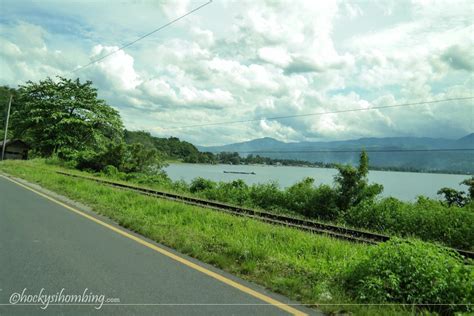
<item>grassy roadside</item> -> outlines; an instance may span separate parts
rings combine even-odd
[[[250,208],[261,211],[279,214],[331,224],[364,231],[404,238],[415,238],[453,248],[474,251],[474,241],[474,202],[469,203],[463,207],[455,206],[448,206],[432,199],[420,197],[414,202],[406,202],[393,198],[368,198],[346,211],[341,211],[335,204],[339,194],[329,187],[321,186],[315,186],[311,179],[305,179],[284,190],[280,189],[277,183],[268,183],[248,186],[241,180],[235,180],[231,182],[216,182],[202,178],[196,178],[190,184],[183,181],[171,181],[165,174],[127,173],[120,172],[113,168],[105,168],[102,172],[95,172],[93,176],[120,183],[134,184],[141,187],[153,188],[162,191]],[[45,166],[63,166],[64,162],[57,160],[45,160]],[[87,176],[92,174],[70,168],[69,172]]]
[[[322,236],[314,235],[284,227],[277,227],[250,219],[237,217],[201,208],[174,202],[161,200],[107,187],[85,180],[70,178],[56,174],[52,168],[45,168],[45,165],[29,161],[6,161],[0,164],[0,170],[39,184],[49,189],[91,206],[97,213],[107,216],[123,226],[161,243],[248,280],[252,281],[291,298],[307,304],[325,304],[356,303],[349,298],[342,287],[340,280],[352,261],[365,256],[369,246],[355,244]],[[324,305],[319,308],[327,312],[346,310],[362,315],[390,315],[409,314],[410,310],[399,307],[385,306]]]

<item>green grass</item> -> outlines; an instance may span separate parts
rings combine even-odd
[[[358,260],[366,255],[370,246],[343,241],[324,236],[315,235],[289,228],[275,226],[246,218],[242,218],[202,208],[140,195],[135,193],[107,187],[87,180],[71,178],[54,173],[57,168],[35,161],[5,161],[0,164],[0,171],[37,183],[44,187],[92,207],[95,212],[108,217],[123,226],[160,243],[246,279],[262,285],[274,291],[306,304],[342,304],[320,306],[325,312],[350,311],[358,315],[389,315],[410,314],[410,308],[398,306],[358,306],[349,304],[358,303],[350,299],[342,285],[341,279],[353,260]]]
[[[181,164],[183,163],[183,159],[179,158],[168,158],[164,160],[164,163],[169,164]]]

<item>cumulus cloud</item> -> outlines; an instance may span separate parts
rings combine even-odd
[[[291,61],[292,59],[285,48],[278,46],[268,46],[258,49],[258,55],[261,60],[274,64],[278,66],[283,67],[287,66]]]
[[[49,49],[46,40],[49,34],[45,29],[40,26],[22,21],[15,21],[14,23],[0,26],[0,70],[3,74],[0,77],[0,84],[13,86],[23,83],[28,80],[38,80],[43,79],[48,76],[62,75],[68,68],[72,69],[73,56],[65,56],[65,52]]]
[[[215,41],[214,34],[211,30],[202,29],[198,27],[191,27],[191,32],[195,41],[202,47],[209,47],[213,45]]]
[[[88,73],[99,78],[104,82],[108,82],[113,88],[120,90],[131,90],[138,86],[141,81],[134,68],[134,58],[122,50],[119,50],[119,47],[97,45],[92,48],[91,60],[96,60],[108,54],[113,53],[110,57],[100,60],[88,69]]]
[[[184,14],[188,11],[189,11],[188,7],[191,1],[187,0],[164,0],[166,1],[162,1],[162,9],[165,13],[168,18],[172,18],[173,19],[178,17]]]
[[[174,135],[202,145],[220,144],[260,137],[273,137],[287,141],[343,139],[359,137],[408,135],[419,136],[459,137],[473,131],[472,111],[466,101],[406,108],[308,116],[278,121],[265,119],[271,117],[369,108],[375,106],[459,96],[471,95],[473,83],[473,24],[467,8],[470,3],[459,0],[455,5],[437,1],[428,5],[421,1],[404,2],[392,1],[380,6],[377,2],[319,1],[289,1],[264,1],[214,2],[189,18],[166,29],[77,73],[84,80],[91,79],[98,86],[100,96],[120,110],[127,128],[148,130],[157,135],[167,136]],[[97,23],[104,8],[98,3],[94,12],[76,5],[73,10],[46,5],[49,14],[61,17],[70,29],[80,25],[84,32],[74,32],[74,36],[62,33],[41,16],[22,11],[12,14],[17,20],[0,23],[1,83],[12,85],[68,72],[78,66],[114,51],[125,42],[149,31],[148,27],[176,17],[199,5],[193,1],[163,1],[152,5],[126,1],[106,19],[106,26]],[[169,129],[178,126],[233,120],[261,119],[248,123],[189,129]],[[144,21],[127,21],[129,11]]]

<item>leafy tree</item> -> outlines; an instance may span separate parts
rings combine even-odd
[[[208,163],[213,164],[217,163],[217,160],[214,154],[210,152],[202,152],[204,153],[200,153],[200,163]]]
[[[336,189],[338,196],[337,204],[340,210],[344,211],[349,209],[351,207],[357,205],[364,200],[373,198],[383,191],[383,186],[378,184],[368,185],[369,158],[366,152],[362,151],[358,168],[355,168],[349,165],[340,165],[337,167],[339,172],[335,177]]]
[[[230,153],[232,152],[222,152],[218,154],[218,158],[219,162],[226,164],[228,164],[239,165],[241,161],[239,154],[236,152]]]
[[[159,170],[163,166],[158,151],[154,148],[146,148],[143,144],[139,143],[134,143],[126,146],[126,150],[124,154],[123,161],[121,167],[122,170],[126,172],[151,172]]]
[[[468,186],[469,199],[474,200],[474,177],[473,175],[470,179],[466,179],[461,182],[460,184],[464,184],[464,185]]]
[[[451,188],[445,187],[444,187],[437,191],[438,196],[439,195],[443,195],[446,203],[449,205],[447,206],[453,206],[453,205],[462,207],[466,204],[467,200],[465,196],[465,192],[459,191],[456,190]]]
[[[22,105],[17,107],[12,111],[12,130],[15,137],[22,138],[30,144],[32,149],[42,156],[49,156],[56,153],[66,158],[76,157],[81,152],[88,152],[98,155],[105,154],[112,147],[117,147],[123,139],[123,125],[118,112],[97,97],[97,91],[90,80],[82,84],[79,79],[74,80],[58,77],[57,81],[50,78],[36,83],[30,81],[18,88],[18,103]],[[92,156],[87,154],[81,156]]]
[[[125,147],[123,142],[114,143],[110,142],[101,150],[88,149],[76,152],[67,152],[67,153],[63,150],[61,153],[64,159],[75,162],[78,169],[88,169],[92,170],[97,171],[103,170],[106,166],[122,169],[122,163],[125,152]]]
[[[470,178],[464,180],[459,184],[463,184],[468,186],[468,194],[466,197],[466,193],[462,191],[458,191],[452,188],[444,187],[437,191],[437,195],[443,195],[444,199],[444,203],[445,203],[449,206],[456,206],[463,207],[469,204],[473,200],[474,194],[474,176]]]
[[[148,132],[144,131],[128,131],[126,130],[124,135],[125,143],[130,144],[139,143],[148,148],[155,148],[164,158],[179,159],[183,159],[184,162],[193,163],[215,163],[215,156],[211,153],[201,153],[195,146],[188,142],[180,140],[181,139],[175,137],[165,138],[161,138],[153,136]]]
[[[147,147],[153,148],[156,146],[156,142],[155,137],[152,136],[149,132],[143,131],[131,131],[125,130],[124,133],[124,139],[127,144],[140,143]]]

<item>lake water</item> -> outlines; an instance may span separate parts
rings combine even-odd
[[[310,177],[314,178],[316,184],[332,184],[334,176],[338,170],[325,168],[293,167],[286,166],[238,165],[216,165],[194,164],[179,164],[171,164],[164,169],[173,180],[183,180],[188,182],[197,177],[201,177],[217,181],[224,181],[228,182],[238,179],[244,180],[247,184],[264,183],[271,181],[277,181],[281,187],[287,187],[301,180],[305,177]],[[383,196],[392,196],[404,200],[411,201],[415,200],[418,195],[422,195],[434,198],[438,197],[436,193],[441,187],[449,187],[462,190],[467,192],[467,187],[458,183],[471,176],[463,175],[439,174],[383,171],[370,171],[369,176],[369,181],[372,182],[382,184],[384,188]],[[226,171],[249,172],[255,172],[255,175],[223,173]]]

